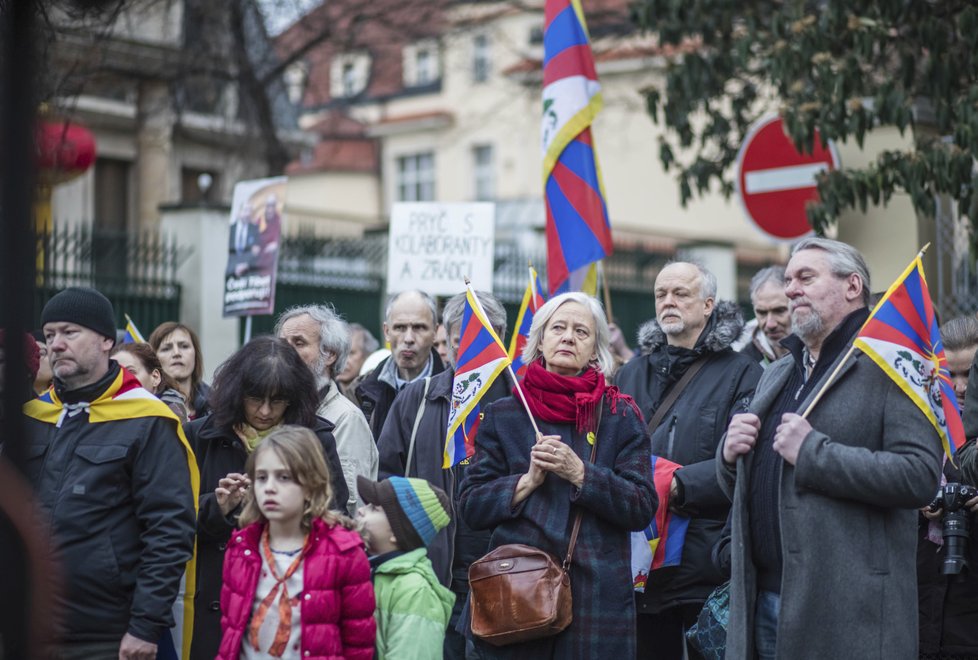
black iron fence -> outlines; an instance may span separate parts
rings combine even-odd
[[[150,331],[163,321],[179,318],[181,287],[176,277],[177,266],[187,255],[180,252],[175,241],[156,232],[134,233],[93,228],[91,224],[59,224],[49,233],[37,239],[37,276],[33,325],[37,326],[41,310],[46,301],[60,290],[72,286],[92,286],[112,300],[120,329],[125,326],[124,314],[128,314],[147,338]]]

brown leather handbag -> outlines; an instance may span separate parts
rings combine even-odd
[[[555,635],[568,627],[572,621],[572,598],[569,572],[582,518],[582,510],[576,513],[566,557],[562,564],[554,555],[534,547],[520,544],[501,545],[470,565],[469,572],[471,630],[476,637],[495,646],[503,646]],[[595,438],[590,458],[593,464],[598,443]],[[597,428],[600,424],[600,412],[603,405],[603,399],[599,405]]]

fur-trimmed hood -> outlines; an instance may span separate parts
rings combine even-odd
[[[727,348],[741,335],[744,325],[744,321],[739,306],[732,301],[718,300],[704,330],[704,333],[697,342],[697,348],[701,347],[710,352],[718,352]],[[637,335],[638,346],[641,354],[648,354],[666,343],[666,337],[657,320],[653,318],[640,326]]]

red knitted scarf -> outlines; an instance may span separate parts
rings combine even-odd
[[[522,385],[530,409],[534,417],[553,423],[565,423],[574,422],[577,432],[596,431],[593,427],[596,419],[595,413],[603,395],[607,395],[612,412],[616,411],[619,393],[616,387],[606,385],[604,376],[597,369],[589,368],[577,376],[565,376],[547,371],[538,360],[528,366]],[[519,395],[514,387],[513,393],[518,399]]]

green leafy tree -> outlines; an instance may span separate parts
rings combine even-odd
[[[731,166],[749,126],[765,109],[778,108],[789,134],[800,150],[811,151],[817,128],[822,140],[855,141],[859,146],[873,127],[887,125],[913,133],[912,149],[884,151],[865,169],[847,168],[818,177],[821,203],[808,207],[809,220],[818,233],[836,221],[843,210],[887,202],[895,192],[906,191],[919,214],[934,216],[937,194],[957,200],[959,212],[976,218],[978,177],[973,160],[978,148],[978,7],[969,0],[640,0],[632,6],[635,20],[678,54],[669,61],[664,88],[646,90],[648,110],[656,122],[663,121],[668,130],[661,143],[660,158],[667,170],[676,170],[683,202],[719,188],[727,197],[734,191]],[[679,147],[693,156],[678,160]]]

